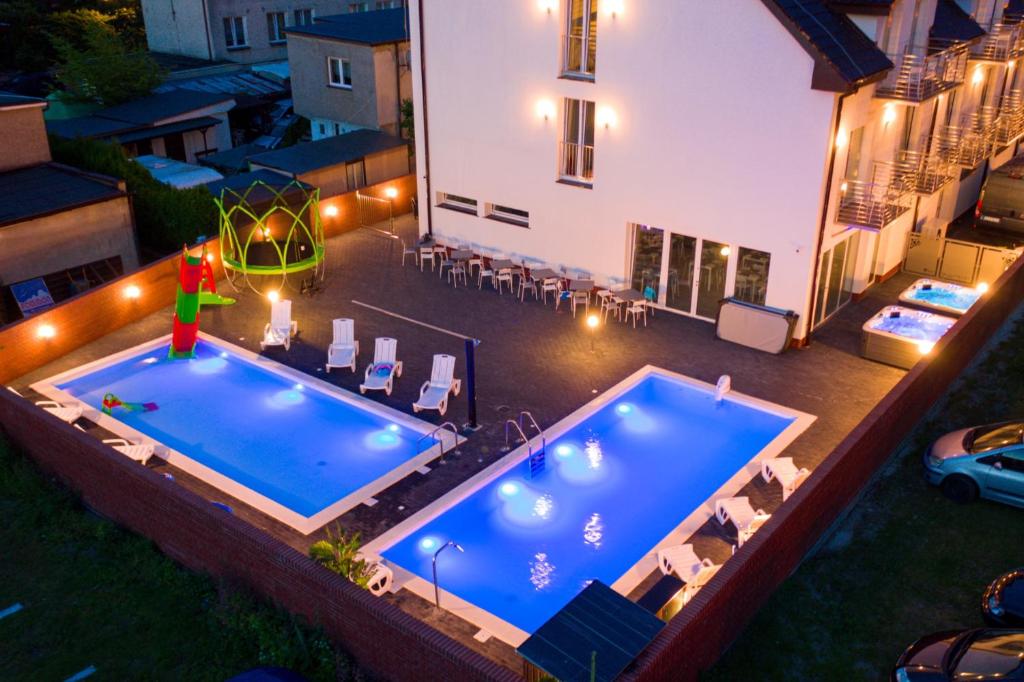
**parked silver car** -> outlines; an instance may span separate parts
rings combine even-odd
[[[980,497],[1013,505],[1024,507],[1024,421],[1012,421],[955,431],[939,438],[926,452],[923,459],[926,478],[930,483],[940,486],[944,494],[957,502],[968,502]]]

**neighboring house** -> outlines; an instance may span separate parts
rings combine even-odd
[[[0,323],[16,319],[21,315],[10,285],[19,292],[18,299],[25,303],[24,291],[48,291],[41,299],[61,300],[84,288],[103,282],[138,266],[133,217],[123,181],[90,173],[52,162],[43,119],[45,100],[0,93],[0,127],[4,132],[4,152],[0,156],[0,317]],[[37,279],[44,280],[45,289],[32,281]]]
[[[729,296],[798,312],[797,339],[803,339],[850,299],[900,267],[911,231],[941,236],[950,220],[976,200],[984,169],[1012,157],[1024,126],[1019,69],[1012,68],[1024,46],[1017,17],[1003,14],[1003,2],[988,0],[738,0],[723,2],[556,0],[508,3],[432,0],[409,5],[416,137],[422,230],[498,253],[519,254],[596,276],[601,283],[646,291],[666,310],[713,321],[721,298]],[[983,28],[971,16],[986,17]]]
[[[227,114],[235,105],[235,99],[229,94],[179,90],[157,94],[99,111],[87,116],[46,122],[49,132],[69,139],[78,137],[116,141],[122,145],[130,156],[157,155],[193,164],[198,157],[231,148],[233,143]]]
[[[149,50],[204,59],[251,63],[286,59],[286,29],[292,26],[310,24],[317,16],[337,14],[341,12],[400,7],[400,0],[388,0],[353,3],[336,0],[267,0],[257,3],[246,0],[142,0],[142,10]]]
[[[409,163],[408,142],[378,131],[360,130],[333,137],[249,156],[249,164],[252,171],[269,170],[298,179],[320,189],[321,200],[406,175],[410,172]]]
[[[316,18],[312,24],[290,28],[288,50],[294,111],[310,120],[313,140],[361,129],[383,130],[393,135],[400,135],[401,102],[412,97],[409,55],[408,18],[405,9],[390,9]]]

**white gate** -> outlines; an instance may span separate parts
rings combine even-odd
[[[978,282],[994,282],[1020,255],[1019,251],[952,239],[930,237],[912,232],[908,237],[903,271],[974,286]]]

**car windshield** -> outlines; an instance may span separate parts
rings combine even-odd
[[[954,679],[968,679],[975,676],[985,678],[1010,675],[1024,672],[1024,631],[1002,631],[994,630],[981,632],[962,652],[959,657],[953,664]]]
[[[1024,423],[1013,422],[988,426],[978,427],[971,432],[966,443],[967,450],[972,454],[981,453],[1021,443],[1024,430]]]

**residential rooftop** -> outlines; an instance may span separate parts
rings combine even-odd
[[[116,180],[88,173],[58,163],[46,163],[0,173],[0,227],[123,196],[125,192],[120,189]]]
[[[47,121],[48,132],[64,137],[113,137],[143,129],[150,130],[165,121],[216,105],[233,101],[232,95],[223,93],[213,93],[184,90],[176,90],[172,92],[155,94],[138,100],[101,110],[90,115],[68,119]],[[198,123],[200,128],[215,125],[221,121],[210,117],[198,117],[182,121],[172,121],[167,123],[168,128],[160,131],[161,135],[195,129]]]
[[[286,33],[328,39],[345,42],[369,45],[380,45],[409,41],[408,19],[406,10],[402,8],[390,9],[316,17],[313,24],[288,27]]]
[[[400,138],[378,131],[370,130],[358,130],[352,132],[306,143],[302,143],[281,149],[255,154],[249,157],[250,163],[283,171],[295,175],[335,166],[360,159],[373,154],[407,146],[408,143]]]
[[[6,109],[30,106],[44,106],[48,103],[45,99],[17,94],[5,91],[0,91],[0,109]]]

